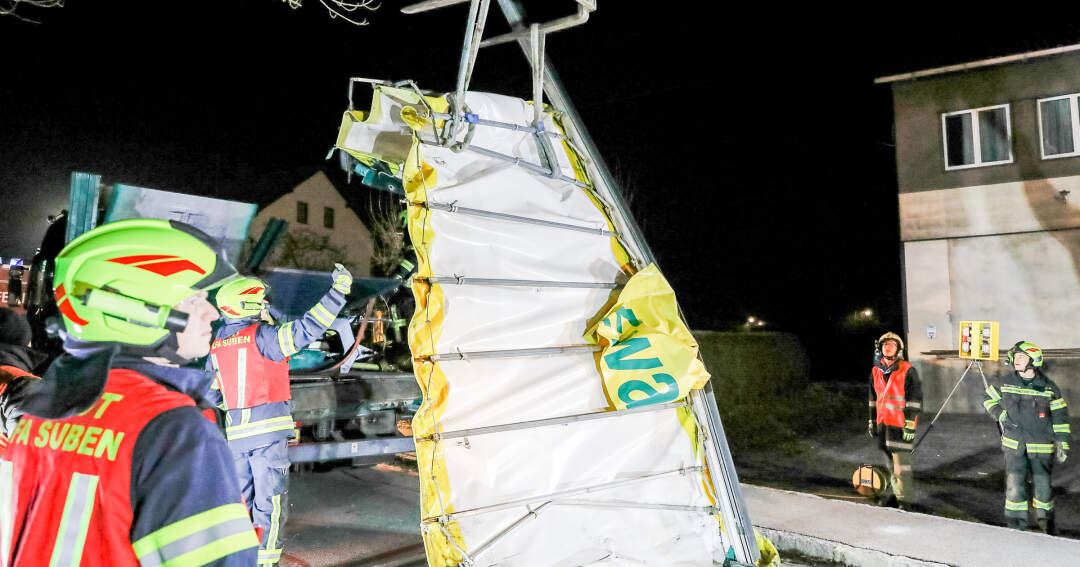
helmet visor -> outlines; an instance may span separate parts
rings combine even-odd
[[[174,221],[169,221],[172,228],[182,231],[194,237],[215,252],[215,261],[214,270],[205,277],[194,284],[192,288],[198,290],[212,290],[241,277],[234,266],[229,262],[224,251],[219,244],[204,232],[190,225]]]

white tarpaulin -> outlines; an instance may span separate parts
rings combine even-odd
[[[725,550],[699,423],[701,409],[688,407],[685,391],[650,380],[667,354],[648,350],[650,341],[630,333],[585,336],[610,312],[641,326],[642,336],[657,336],[660,316],[642,316],[640,304],[620,295],[637,272],[612,231],[614,227],[590,186],[578,157],[556,132],[562,131],[548,113],[543,128],[559,170],[553,175],[542,175],[522,163],[545,166],[536,135],[527,130],[533,119],[533,106],[517,98],[467,92],[465,107],[479,119],[518,125],[520,130],[472,124],[470,136],[461,127],[453,139],[468,144],[456,151],[433,143],[445,123],[446,99],[419,96],[403,89],[378,87],[375,96],[379,113],[347,113],[338,146],[363,159],[396,151],[409,201],[409,232],[420,263],[413,286],[417,307],[409,329],[416,374],[426,398],[413,423],[421,479],[423,531],[430,564],[499,566],[582,565],[708,565],[723,561]],[[635,338],[640,341],[614,359],[624,369],[642,369],[632,382],[660,390],[663,404],[629,396],[630,409],[618,410],[600,368],[605,349],[626,347]],[[697,347],[683,327],[670,330],[686,349],[675,380],[698,388],[708,376],[694,362]],[[376,138],[393,138],[393,150],[375,151]],[[399,142],[406,131],[416,139],[404,156]],[[667,287],[657,270],[647,270],[658,287]],[[682,324],[674,310],[666,320]],[[665,304],[676,310],[673,294]]]

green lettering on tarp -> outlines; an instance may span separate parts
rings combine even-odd
[[[653,386],[642,380],[630,380],[622,384],[618,390],[619,398],[626,404],[628,409],[638,406],[669,402],[678,398],[679,390],[676,380],[669,374],[658,373],[653,375],[652,379],[665,386],[664,392],[658,392]],[[644,398],[637,400],[631,398],[632,392],[641,392],[645,394]]]
[[[612,346],[611,352],[603,357],[605,362],[612,370],[639,370],[655,368],[663,366],[659,358],[631,359],[626,358],[651,347],[651,342],[645,337],[631,338]]]
[[[622,323],[624,319],[631,325],[635,327],[641,325],[641,323],[636,317],[634,313],[631,309],[624,307],[620,307],[614,315],[616,320],[615,328],[617,333],[621,334],[623,330]],[[603,324],[611,328],[610,317],[603,320]]]

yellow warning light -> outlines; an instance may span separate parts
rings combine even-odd
[[[999,324],[995,321],[961,321],[959,331],[959,357],[965,359],[997,361],[999,348]]]

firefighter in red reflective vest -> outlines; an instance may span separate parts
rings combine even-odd
[[[248,567],[256,562],[258,539],[239,496],[229,451],[217,428],[199,413],[213,376],[201,369],[182,366],[208,354],[216,311],[207,299],[207,291],[236,276],[235,271],[210,237],[187,224],[137,218],[103,225],[71,241],[56,258],[54,293],[65,326],[64,354],[53,362],[38,381],[34,379],[20,405],[24,412],[0,461],[0,565],[7,567],[73,566],[146,567],[150,565]]]
[[[245,278],[221,287],[215,301],[226,323],[215,332],[209,363],[216,372],[220,406],[227,411],[225,432],[234,460],[237,478],[255,524],[262,532],[258,565],[277,565],[282,551],[289,463],[287,443],[295,428],[291,414],[288,358],[323,335],[343,306],[352,282],[351,274],[338,263],[332,275],[333,282],[330,290],[299,319],[287,322],[277,321],[271,322],[265,299],[267,291],[265,284],[257,279]]]
[[[910,455],[916,434],[917,417],[922,405],[921,385],[915,368],[903,358],[903,341],[897,334],[889,332],[881,336],[876,343],[876,352],[879,356],[871,372],[869,394],[869,409],[868,434],[878,440],[879,448],[885,453],[890,471],[890,484],[898,506],[903,507],[915,499]]]

